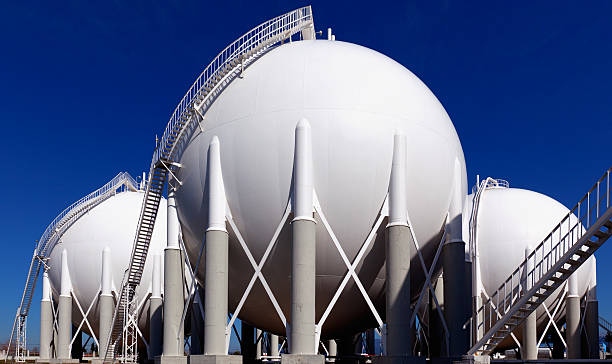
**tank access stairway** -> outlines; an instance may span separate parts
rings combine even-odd
[[[612,333],[612,323],[600,316],[599,317],[599,326],[605,330],[606,330],[607,333]]]
[[[579,267],[606,241],[612,236],[612,207],[610,203],[610,175],[612,168],[609,168],[604,174],[577,204],[500,286],[476,311],[466,325],[470,323],[476,336],[472,341],[473,345],[467,354],[490,355],[501,342],[511,333],[539,306]]]
[[[46,262],[50,249],[61,237],[66,230],[70,226],[84,214],[107,199],[113,196],[119,191],[123,189],[134,191],[138,190],[138,183],[126,172],[121,172],[103,186],[77,201],[62,211],[51,223],[46,229],[37,243],[29,268],[25,286],[12,329],[7,352],[7,358],[12,357],[19,362],[25,361],[27,336],[26,325],[30,307],[41,267],[46,266]],[[15,346],[11,345],[15,339]]]
[[[232,80],[239,77],[245,68],[273,48],[282,44],[296,34],[300,33],[303,39],[315,39],[314,26],[311,7],[307,6],[295,10],[267,21],[254,28],[225,48],[204,70],[195,81],[173,112],[163,135],[154,152],[150,168],[149,177],[138,223],[131,257],[120,291],[120,296],[117,302],[111,331],[103,362],[114,362],[123,334],[132,332],[126,326],[128,314],[136,311],[130,306],[134,301],[134,295],[141,279],[156,218],[166,179],[170,175],[180,184],[175,174],[180,166],[177,162],[183,149],[196,129],[203,130],[204,114],[214,100]],[[131,361],[136,357],[124,352],[122,361]],[[129,341],[131,338],[122,338]]]

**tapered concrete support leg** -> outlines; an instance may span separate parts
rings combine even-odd
[[[255,339],[256,341],[256,352],[255,356],[256,360],[260,360],[262,356],[262,347],[263,339],[262,330],[258,329],[256,329]]]
[[[71,281],[69,274],[66,250],[63,250],[61,261],[62,266],[61,275],[61,284],[59,301],[58,306],[58,337],[57,358],[60,359],[71,359],[70,342],[71,342],[72,312]]]
[[[98,336],[100,345],[99,352],[99,356],[103,359],[105,357],[109,340],[114,312],[114,300],[112,294],[112,271],[111,252],[109,247],[105,247],[102,252],[101,287],[101,293],[99,299],[99,321],[100,323]]]
[[[204,355],[222,355],[227,354],[225,350],[225,333],[227,322],[228,292],[228,236],[227,232],[214,230],[208,230],[206,234],[205,257],[205,270],[204,299],[205,303],[204,308],[205,312],[204,333],[205,340],[204,345]]]
[[[51,359],[51,347],[53,339],[53,316],[51,298],[51,289],[47,271],[45,270],[43,274],[43,290],[41,304],[40,334],[40,359]]]
[[[527,317],[522,325],[522,331],[523,333],[521,351],[521,360],[536,360],[538,352],[537,343],[537,321],[536,312],[534,311]],[[532,288],[534,278],[533,274],[528,273],[533,269],[534,259],[529,257],[532,251],[531,247],[527,247],[525,250],[525,257],[527,261],[526,268],[523,279],[523,286],[524,292]]]
[[[330,357],[334,357],[338,355],[337,344],[335,340],[328,340],[328,349],[329,355]],[[334,358],[330,359],[329,358],[329,362],[334,362],[337,360]]]
[[[150,299],[149,314],[150,323],[149,324],[149,341],[150,355],[153,359],[157,356],[162,355],[163,351],[163,338],[162,334],[163,330],[163,322],[162,318],[163,306],[163,302],[161,294],[162,282],[161,266],[162,264],[162,254],[157,251],[153,257],[152,290],[152,294]]]
[[[579,359],[581,352],[581,341],[579,329],[580,325],[580,298],[577,292],[577,278],[575,273],[568,278],[568,295],[566,299],[566,327],[567,359]]]
[[[278,336],[273,334],[269,334],[270,342],[270,351],[269,355],[272,356],[278,356],[279,354],[279,340]]]
[[[430,309],[429,316],[430,320],[429,335],[429,341],[431,357],[438,357],[443,356],[445,345],[445,334],[439,312],[432,297],[430,297]],[[443,281],[443,277],[440,275],[435,282],[435,292],[438,303],[442,311],[442,317],[444,314],[443,310],[444,306]]]
[[[202,312],[204,311],[200,308],[204,306],[204,302],[199,301],[204,294],[202,288],[198,285],[196,289],[200,295],[195,295],[192,305],[191,312],[191,340],[190,355],[199,355],[204,353],[204,318]]]
[[[461,241],[447,242],[444,246],[442,251],[443,279],[445,319],[449,330],[449,356],[454,357],[464,355],[468,352],[469,337],[468,328],[464,329],[463,325],[469,318],[469,310],[465,306],[465,271],[464,267],[465,263],[465,243]]]
[[[184,334],[180,323],[182,316],[184,301],[184,290],[183,286],[184,278],[184,273],[182,256],[178,241],[179,227],[176,206],[174,190],[169,188],[167,204],[168,208],[167,215],[167,247],[164,252],[164,293],[163,316],[163,357],[184,357]]]
[[[315,305],[316,255],[315,222],[313,218],[313,191],[311,130],[308,121],[302,119],[297,125],[295,131],[294,173],[292,201],[293,205],[294,218],[292,222],[291,269],[291,317],[289,339],[289,349],[290,355],[282,355],[282,364],[301,363],[324,363],[324,357],[317,354],[317,343],[315,343]]]
[[[82,337],[83,332],[80,330],[77,331],[78,327],[74,325],[72,327],[72,332],[76,332],[75,336],[74,341],[71,347],[71,358],[81,360],[83,356],[83,345],[82,347],[83,342]]]
[[[394,136],[394,145],[391,174],[389,188],[389,222],[386,231],[386,357],[407,357],[412,355],[410,316],[411,318],[410,273],[411,248],[415,245],[408,223],[406,185],[406,136],[398,134]]]
[[[598,303],[596,290],[597,284],[596,269],[593,269],[591,282],[587,291],[587,303],[584,322],[588,341],[588,346],[587,351],[589,359],[599,359],[599,324]]]

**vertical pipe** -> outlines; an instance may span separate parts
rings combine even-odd
[[[100,344],[99,357],[104,358],[107,350],[107,346],[109,342],[110,333],[112,328],[112,324],[114,312],[114,300],[112,294],[112,272],[111,251],[109,247],[105,247],[102,252],[101,285],[101,293],[99,299],[99,318],[100,322],[99,331]]]
[[[566,327],[567,359],[579,359],[581,352],[581,342],[579,329],[580,323],[580,297],[578,296],[577,279],[576,273],[573,273],[568,280],[568,294],[566,300]]]
[[[470,317],[469,305],[465,304],[465,287],[467,287],[465,269],[465,245],[462,234],[462,218],[464,191],[462,191],[462,175],[459,162],[455,159],[454,183],[449,211],[449,222],[447,226],[447,240],[442,250],[442,261],[444,285],[445,318],[449,331],[449,357],[465,355],[469,346],[469,332],[462,326]]]
[[[164,275],[163,333],[163,356],[184,356],[184,335],[183,330],[179,330],[181,321],[184,302],[184,287],[183,289],[184,274],[182,256],[178,241],[179,225],[176,208],[175,193],[174,188],[168,182],[167,216],[167,246],[165,250]]]
[[[527,317],[522,325],[523,335],[522,339],[521,356],[521,360],[536,360],[538,352],[537,343],[537,323],[536,310]],[[533,274],[530,274],[534,266],[534,258],[527,260],[524,275],[523,288],[524,292],[528,291],[532,287]],[[529,245],[525,249],[525,258],[527,259],[532,252],[533,250]]]
[[[409,273],[410,269],[411,249],[414,243],[407,221],[406,168],[406,135],[395,134],[394,138],[392,164],[389,188],[389,223],[386,230],[386,325],[387,329],[386,356],[401,357],[411,356],[411,332],[410,322],[411,312],[410,277]]]
[[[43,276],[41,307],[40,330],[40,359],[51,359],[51,346],[53,338],[53,316],[51,300],[51,289],[47,270],[45,269]]]
[[[71,316],[72,312],[71,281],[69,274],[67,256],[67,252],[64,248],[62,252],[61,261],[61,279],[60,294],[58,308],[58,337],[57,358],[60,359],[70,359],[71,357],[70,347],[71,335],[71,327],[72,323]]]
[[[589,359],[599,359],[599,326],[598,303],[596,291],[597,282],[596,275],[596,264],[595,257],[593,257],[594,263],[594,268],[592,272],[591,282],[587,294],[587,303],[584,322],[588,341],[588,348],[587,350]]]
[[[162,270],[161,266],[162,262],[162,256],[161,252],[155,252],[153,259],[152,286],[152,294],[150,299],[149,314],[149,335],[150,339],[149,343],[151,359],[161,355],[163,351],[163,339],[162,334],[163,328],[162,313],[163,309],[162,288]]]
[[[313,192],[311,131],[309,123],[303,118],[297,125],[295,131],[294,173],[293,189],[294,217],[292,221],[292,253],[291,276],[291,326],[289,342],[290,354],[316,354],[315,335],[315,280],[316,276],[315,257],[316,242],[315,235],[315,222],[313,218]]]
[[[204,355],[225,355],[225,340],[227,320],[228,294],[228,234],[226,228],[226,218],[225,214],[226,200],[221,167],[220,148],[219,139],[214,135],[209,147],[208,162],[208,181],[209,195],[208,204],[209,208],[208,215],[208,226],[206,231],[205,258],[204,309],[205,313],[204,332]]]

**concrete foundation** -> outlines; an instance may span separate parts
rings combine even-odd
[[[226,354],[225,347],[225,331],[227,323],[228,307],[228,233],[224,231],[212,230],[206,231],[205,260],[204,309],[205,313],[204,324],[204,354],[217,356]]]
[[[161,261],[162,257],[160,251],[153,255],[152,290],[152,294],[150,298],[149,315],[149,355],[151,359],[161,355],[163,352],[163,322],[162,318],[163,308],[163,300],[161,294],[162,277],[161,274]]]
[[[242,356],[238,355],[189,355],[187,362],[189,364],[242,364]]]
[[[325,358],[323,355],[313,354],[281,354],[281,363],[284,364],[325,364]]]
[[[40,360],[47,360],[51,358],[51,347],[53,340],[53,313],[51,299],[51,293],[50,284],[47,271],[43,272],[43,296],[41,302],[40,332]]]
[[[599,359],[599,327],[598,322],[599,318],[598,311],[598,300],[593,300],[591,301],[587,301],[587,305],[585,315],[584,323],[587,336],[587,340],[588,344],[586,348],[587,358],[592,359]]]
[[[406,356],[392,356],[386,355],[388,356],[383,356],[375,357],[372,361],[373,364],[426,364],[426,357]]]
[[[270,344],[270,351],[268,354],[271,356],[279,356],[279,338],[278,336],[273,334],[269,334]]]
[[[72,323],[71,319],[72,309],[72,299],[70,295],[66,296],[62,295],[59,297],[58,314],[58,345],[56,349],[57,353],[57,359],[63,359],[61,360],[71,359],[70,345],[71,337],[71,331]]]
[[[155,357],[154,362],[156,364],[186,364],[188,359],[188,357],[183,355],[184,356],[169,356],[161,355],[163,356],[159,356]]]
[[[568,279],[568,294],[566,300],[566,332],[567,354],[567,359],[579,359],[581,355],[581,340],[579,328],[580,328],[580,298],[577,293],[577,278],[574,272]]]

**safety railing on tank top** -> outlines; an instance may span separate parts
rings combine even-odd
[[[535,285],[551,271],[565,256],[583,236],[586,231],[605,214],[609,217],[610,211],[610,175],[612,169],[610,167],[596,183],[559,223],[527,257],[483,304],[473,315],[469,323],[475,324],[477,330],[488,330],[497,320],[499,316],[503,316],[509,311],[511,307],[532,290]]]
[[[255,27],[221,51],[198,77],[179,103],[172,114],[163,135],[158,144],[152,159],[152,166],[156,164],[162,157],[167,158],[173,156],[179,139],[183,137],[183,131],[193,119],[186,115],[194,111],[195,104],[204,102],[207,95],[211,93],[229,70],[238,67],[249,59],[259,50],[265,47],[281,41],[296,33],[313,26],[312,12],[311,7],[307,6],[295,10],[267,21]],[[181,131],[178,137],[172,133],[178,127]]]

